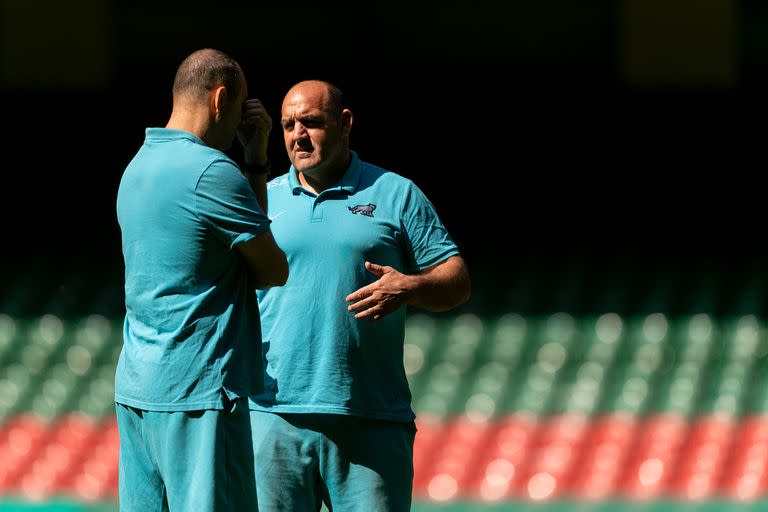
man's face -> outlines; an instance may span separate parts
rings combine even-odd
[[[320,171],[330,163],[337,161],[344,149],[343,132],[338,116],[331,111],[327,89],[321,85],[308,84],[296,87],[289,92],[282,105],[281,121],[286,149],[290,160],[297,171],[311,175]]]

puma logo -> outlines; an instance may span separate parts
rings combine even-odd
[[[373,212],[376,208],[376,205],[372,204],[365,205],[358,205],[347,208],[354,214],[359,214],[370,217],[373,217]]]

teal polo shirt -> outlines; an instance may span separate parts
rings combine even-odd
[[[117,197],[117,216],[120,227],[125,268],[125,302],[124,343],[116,369],[115,400],[119,403],[151,411],[177,411],[224,408],[225,400],[248,396],[259,390],[262,379],[252,370],[261,368],[260,323],[254,288],[246,263],[235,246],[259,235],[269,228],[269,221],[261,210],[253,191],[235,163],[223,153],[206,145],[197,137],[187,132],[162,128],[147,128],[144,142],[122,176]]]
[[[352,151],[351,163],[337,186],[316,195],[300,186],[294,169],[268,183],[268,196],[273,236],[286,255],[291,270],[287,283],[281,287],[257,291],[264,338],[265,378],[263,391],[252,398],[251,407],[256,410],[286,413],[330,413],[398,421],[412,421],[411,396],[403,365],[403,348],[406,307],[402,308],[378,321],[358,320],[347,309],[346,295],[375,281],[377,277],[365,269],[364,261],[391,266],[404,273],[414,273],[443,261],[459,252],[429,201],[410,180],[360,160]]]

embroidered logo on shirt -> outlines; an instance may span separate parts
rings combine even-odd
[[[376,208],[376,205],[372,204],[365,205],[358,205],[347,208],[354,214],[359,214],[370,217],[373,217],[373,212]]]
[[[267,183],[266,188],[269,189],[279,186],[285,185],[289,182],[286,176],[281,176],[283,177],[276,178],[271,181]]]

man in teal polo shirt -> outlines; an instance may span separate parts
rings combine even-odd
[[[267,189],[274,237],[288,258],[292,273],[284,287],[258,291],[265,350],[265,389],[251,400],[251,411],[259,506],[265,510],[317,511],[322,500],[335,510],[402,511],[410,509],[413,472],[412,453],[415,430],[410,393],[403,365],[405,304],[442,312],[468,300],[469,276],[458,250],[429,201],[410,180],[360,160],[348,147],[353,114],[343,106],[341,93],[333,84],[307,80],[292,87],[283,101],[281,119],[285,144],[292,165],[288,173],[271,181]]]
[[[246,163],[254,167],[266,162],[266,143],[272,120],[257,100],[247,100],[247,87],[240,65],[220,51],[205,48],[190,55],[179,65],[173,88],[173,111],[165,128],[147,128],[145,141],[123,174],[116,203],[125,263],[125,300],[124,344],[116,370],[115,397],[120,440],[119,496],[121,511],[166,510],[183,512],[256,509],[253,456],[244,456],[242,446],[251,442],[247,398],[262,387],[252,371],[261,364],[260,323],[254,288],[283,284],[288,276],[285,256],[275,243],[256,194],[266,197],[265,177],[251,173],[249,182],[235,163],[223,153],[237,135],[243,144]]]

